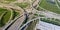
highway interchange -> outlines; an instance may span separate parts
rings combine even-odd
[[[28,13],[27,14],[23,8],[22,11],[23,9],[23,13],[19,18],[18,16],[17,20],[13,21],[14,23],[12,25],[10,24],[3,29],[4,30],[19,30],[25,26],[26,25],[32,21],[30,21],[26,23],[26,24],[21,27],[20,27],[23,22],[26,18]],[[43,14],[48,18],[55,18],[60,19],[60,14],[58,14],[48,11],[39,11],[33,7],[39,4],[37,3],[41,2],[39,0],[35,0],[34,3],[31,4],[32,10],[36,11],[36,13],[37,11],[39,16],[39,14]],[[36,18],[32,20],[33,21],[38,18],[41,18],[39,17]],[[8,6],[10,7],[8,8],[16,8],[14,7]],[[45,9],[41,7],[43,10],[47,10]],[[8,7],[7,5],[6,7]],[[34,13],[33,11],[32,13]],[[57,6],[58,6],[58,5],[57,4]],[[18,9],[19,9],[19,8],[18,7]],[[21,9],[21,8],[20,7],[20,9]],[[25,14],[26,14],[26,15],[25,16]],[[9,27],[9,25],[10,25],[10,26]],[[7,28],[8,27],[10,28]],[[19,29],[19,28],[20,28],[20,29]]]

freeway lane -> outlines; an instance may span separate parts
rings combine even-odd
[[[21,25],[24,20],[25,20],[25,16],[23,15],[21,18],[17,19],[17,21],[12,25],[11,26],[11,27],[6,30],[18,30],[18,29]]]
[[[13,24],[6,30],[18,30],[23,22],[26,20],[27,20],[28,16],[28,13],[24,10],[23,16],[18,18],[14,23],[15,24]]]

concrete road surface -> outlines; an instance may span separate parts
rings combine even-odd
[[[17,20],[8,30],[18,30],[18,29],[21,25],[24,20],[25,20],[25,16],[23,16]]]

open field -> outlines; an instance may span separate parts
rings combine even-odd
[[[9,20],[13,20],[18,14],[19,16],[19,13],[15,11],[12,10],[12,12],[8,9],[0,8],[0,27],[4,26]],[[3,13],[3,17],[2,15]],[[5,13],[4,14],[4,12],[5,12]],[[12,16],[12,17],[11,18],[11,16]]]
[[[11,15],[11,12],[6,9],[0,8],[1,13],[0,14],[1,16],[2,12],[7,11],[2,17],[2,19],[0,19],[0,25],[3,26],[9,19]]]
[[[49,11],[54,12],[60,14],[60,9],[54,4],[48,3],[47,0],[42,0],[40,4],[38,5],[41,7]]]
[[[5,24],[3,25],[7,24],[5,23],[9,21],[11,14],[11,12],[9,10],[3,17],[1,20],[1,24]]]
[[[0,17],[2,13],[6,11],[5,10],[0,8]]]

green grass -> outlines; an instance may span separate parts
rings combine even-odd
[[[15,0],[4,0],[7,1],[17,1]]]
[[[40,17],[45,17],[45,15],[43,15],[39,14]]]
[[[19,12],[13,11],[13,19],[17,17],[19,14],[20,16]]]
[[[2,12],[0,12],[0,17],[2,15],[4,11]]]
[[[0,8],[0,21],[4,15],[5,13],[6,15],[6,12],[8,10]],[[2,16],[2,14],[3,14],[3,15]],[[6,11],[5,11],[5,10],[6,10]]]
[[[37,24],[39,20],[38,19],[30,23],[26,29],[27,30],[34,30],[36,26],[36,24]]]
[[[33,15],[38,16],[38,14],[36,13]]]
[[[1,26],[5,25],[9,20],[11,15],[11,11],[7,11],[6,15],[5,13],[4,16],[2,18],[0,24],[1,22]]]
[[[41,7],[49,11],[54,12],[60,14],[60,9],[55,5],[53,5],[49,3],[45,0],[41,0],[43,1],[39,4],[39,7]]]
[[[4,12],[8,10],[1,8],[0,9],[0,15]]]
[[[58,4],[60,8],[60,3],[58,3]]]
[[[26,8],[29,4],[25,2],[21,3],[15,3],[16,5],[22,8]]]
[[[19,13],[15,11],[12,10],[12,14],[11,13],[11,11],[3,8],[0,8],[0,16],[3,14],[2,18],[0,20],[0,27],[4,26],[9,20],[10,20],[14,20],[14,19],[18,14],[19,16]],[[2,13],[7,12],[4,14]],[[13,17],[10,16],[12,15],[12,16]],[[10,19],[10,18],[10,17],[12,18]]]
[[[59,26],[60,26],[60,20],[58,19],[53,20],[55,19],[53,18],[41,18],[41,21],[46,22],[52,24]],[[51,19],[51,20],[50,21],[50,19]]]
[[[35,13],[34,15],[36,16],[45,17],[44,15],[39,14]]]
[[[8,21],[11,15],[11,12],[9,11],[6,13],[6,16],[5,14],[3,18],[4,22],[4,23]]]
[[[56,0],[57,3],[60,8],[60,2],[57,1],[59,0]]]
[[[6,13],[7,12],[3,12],[0,17],[0,20],[2,20],[2,18]]]

